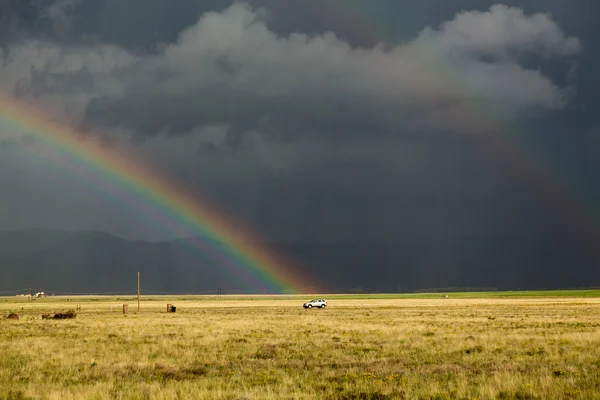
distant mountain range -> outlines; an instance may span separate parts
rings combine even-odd
[[[517,236],[429,237],[410,237],[392,242],[365,243],[292,243],[272,242],[263,244],[292,262],[308,279],[331,291],[340,292],[365,291],[411,291],[429,288],[451,288],[546,289],[600,286],[599,251],[575,238],[555,235]],[[216,250],[227,255],[227,246],[204,238],[184,239],[156,242],[126,240],[103,232],[67,232],[55,230],[0,231],[0,293],[33,286],[48,293],[110,293],[135,292],[137,271],[141,271],[143,293],[216,293],[218,289],[228,293],[260,292],[267,288],[248,287],[225,267],[209,255]]]

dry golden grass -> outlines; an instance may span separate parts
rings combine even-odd
[[[30,302],[12,298],[0,298],[0,316],[17,311],[22,317],[17,321],[0,320],[0,398],[97,399],[415,399],[600,399],[600,299],[555,298],[503,299],[450,299],[331,300],[327,309],[304,311],[301,306],[303,299],[291,296],[287,299],[177,299],[157,298],[153,301],[143,301],[141,313],[136,314],[136,302],[129,298],[130,312],[126,317],[121,312],[122,300],[81,298],[75,299],[43,299]],[[82,309],[74,320],[42,320],[41,314],[74,308],[81,303]],[[173,302],[178,308],[175,314],[166,314],[166,302]]]

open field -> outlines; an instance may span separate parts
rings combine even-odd
[[[562,297],[500,297],[454,294],[426,294],[409,298],[387,298],[383,296],[316,296],[330,299],[328,309],[304,311],[300,305],[308,297],[292,296],[149,296],[138,315],[133,297],[90,297],[38,299],[30,302],[18,297],[0,298],[0,315],[16,312],[22,316],[18,321],[0,320],[0,398],[101,399],[177,399],[181,398],[220,399],[557,399],[569,398],[600,399],[600,297],[569,297],[571,292]],[[41,314],[72,309],[79,304],[83,308],[73,320],[41,320]],[[166,314],[167,302],[177,305],[177,313]],[[121,304],[129,303],[130,314],[122,315]]]

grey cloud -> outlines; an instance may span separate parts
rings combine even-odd
[[[522,9],[503,5],[494,5],[487,12],[471,11],[465,11],[458,13],[452,21],[442,23],[438,29],[427,28],[420,33],[416,42],[427,47],[434,47],[449,52],[458,52],[462,55],[486,55],[501,59],[512,58],[528,53],[538,53],[544,56],[570,56],[578,53],[582,49],[579,40],[573,37],[566,37],[548,14],[538,13],[529,16],[525,15]]]
[[[312,36],[297,34],[282,36],[268,30],[260,11],[243,4],[236,4],[221,13],[205,13],[197,24],[183,31],[176,42],[168,45],[158,55],[141,57],[115,73],[123,88],[123,96],[104,96],[93,99],[87,108],[84,123],[89,126],[120,126],[144,135],[162,132],[185,133],[198,126],[224,124],[229,126],[231,143],[238,143],[245,131],[262,130],[293,136],[300,134],[323,133],[350,135],[354,132],[441,131],[463,131],[471,129],[463,120],[465,102],[482,102],[496,108],[500,117],[513,118],[532,109],[551,110],[563,107],[570,98],[569,88],[560,88],[538,70],[530,69],[514,58],[491,61],[477,58],[486,47],[491,55],[541,52],[546,56],[568,57],[580,51],[577,38],[567,37],[549,16],[542,14],[526,15],[519,9],[497,6],[484,13],[458,13],[456,18],[435,30],[428,28],[414,41],[388,50],[381,48],[354,48],[331,33]],[[445,56],[454,51],[455,57]]]
[[[344,0],[327,0],[334,7],[325,11],[322,1],[249,0],[249,4],[267,6],[269,17],[241,5],[222,12],[230,0],[85,0],[73,8],[45,9],[23,18],[23,10],[14,10],[14,23],[1,26],[0,40],[10,48],[10,61],[0,69],[0,92],[15,93],[57,117],[101,131],[105,140],[200,199],[209,198],[227,217],[263,237],[279,241],[396,243],[387,250],[396,252],[401,242],[422,255],[387,264],[376,262],[382,251],[373,249],[375,262],[348,255],[347,262],[331,265],[333,272],[360,270],[363,265],[380,265],[381,271],[405,268],[418,275],[423,265],[449,265],[458,276],[469,259],[483,275],[496,268],[503,271],[513,255],[528,251],[534,255],[518,265],[525,271],[532,265],[548,266],[548,248],[564,248],[561,240],[545,242],[542,233],[578,231],[560,204],[543,187],[552,184],[575,202],[598,203],[598,129],[581,132],[596,123],[598,57],[593,53],[597,0],[505,0],[511,7],[493,7],[488,0],[373,0],[383,29],[361,29],[364,21],[326,13],[348,2]],[[41,142],[28,143],[18,132],[0,129],[0,226],[4,229],[47,227],[70,229],[99,229],[132,238],[165,238],[177,234],[122,205],[101,186],[74,177],[83,166],[62,169],[38,157],[46,150]],[[463,133],[486,133],[491,127],[488,118],[517,119],[515,124],[496,124],[506,149],[485,135],[435,134],[439,130]],[[329,265],[327,256],[316,252],[308,263],[321,259]],[[45,0],[36,3],[51,7],[63,0]],[[578,100],[572,103],[571,85],[577,85]],[[528,118],[533,111],[543,111],[545,118]],[[513,237],[515,246],[504,246],[503,237]],[[34,2],[9,0],[14,7]],[[130,142],[132,130],[140,140]],[[480,242],[499,243],[491,248]],[[584,190],[570,194],[569,187]]]

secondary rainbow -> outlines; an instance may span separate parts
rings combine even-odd
[[[525,181],[532,192],[543,204],[552,206],[563,220],[585,236],[600,257],[600,247],[596,246],[600,239],[600,210],[568,174],[557,162],[538,145],[531,143],[520,133],[524,129],[512,123],[508,123],[494,113],[493,109],[468,98],[477,98],[469,88],[468,80],[461,71],[443,59],[438,58],[429,62],[427,66],[431,74],[439,77],[464,99],[463,119],[487,133],[474,139],[484,141],[490,154],[506,168],[513,171],[516,178]],[[406,34],[403,38],[393,15],[374,2],[355,0],[349,0],[338,2],[307,2],[305,6],[316,17],[327,23],[333,21],[354,33],[357,39],[371,43],[388,42],[395,43],[402,39],[408,39]]]
[[[235,274],[247,274],[262,284],[261,289],[268,285],[270,289],[289,292],[318,291],[316,285],[309,281],[287,262],[258,242],[251,234],[228,219],[206,200],[193,196],[171,182],[157,171],[142,163],[131,155],[102,144],[92,138],[84,137],[74,129],[52,120],[51,116],[39,109],[11,98],[0,96],[0,121],[18,130],[31,135],[57,152],[72,159],[87,170],[82,174],[112,184],[111,193],[135,207],[141,206],[150,217],[169,225],[171,231],[177,231],[177,227],[182,227],[182,231],[212,240],[223,246],[222,252],[214,247],[210,249],[213,257],[217,258],[220,264],[236,270]],[[82,171],[74,171],[80,175]]]

